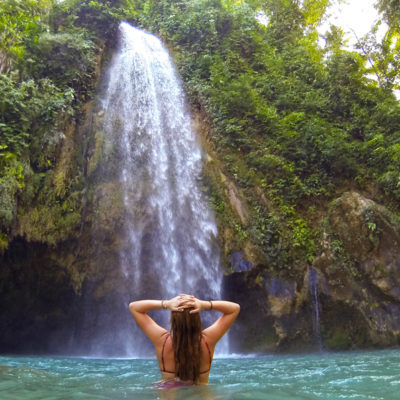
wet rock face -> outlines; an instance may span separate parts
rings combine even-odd
[[[400,345],[400,228],[395,216],[387,209],[355,192],[347,192],[331,204],[320,245],[320,252],[315,258],[311,269],[314,273],[316,293],[319,297],[320,329],[323,347],[327,349],[344,349],[373,348]],[[231,268],[234,272],[224,279],[225,296],[241,304],[241,314],[231,333],[231,340],[238,351],[289,351],[317,349],[313,316],[315,312],[310,285],[309,267],[292,275],[279,274],[266,266],[249,264],[244,254],[238,252],[231,255]]]
[[[398,221],[387,209],[355,192],[346,192],[334,202],[329,213],[329,224],[332,231],[329,243],[325,246],[324,253],[314,261],[326,281],[326,290],[322,297],[322,328],[325,339],[325,346],[329,348],[350,348],[377,347],[398,345],[400,341],[400,326],[399,322],[400,308],[399,294],[400,280],[400,230]]]
[[[281,316],[290,313],[295,301],[295,295],[296,283],[292,281],[287,282],[282,280],[277,277],[268,277],[264,282],[264,287],[268,295],[268,300],[270,304],[271,309],[271,313],[276,316]]]
[[[378,291],[400,302],[400,225],[393,214],[383,207],[357,193],[350,192],[345,194],[335,202],[330,215],[330,222],[332,227],[337,234],[343,245],[349,258],[353,260],[359,272],[365,276],[371,284],[375,286]]]
[[[371,256],[375,260],[387,266],[392,270],[396,269],[400,270],[400,222],[385,208],[355,192],[348,192],[334,202],[329,219],[331,225],[342,241],[347,253],[355,259],[357,259],[367,273],[371,268]]]
[[[307,301],[307,285],[303,285],[303,281],[299,283],[292,278],[282,278],[265,272],[263,266],[257,266],[248,271],[236,272],[224,278],[224,296],[241,304],[241,311],[236,324],[231,328],[230,341],[234,351],[257,351],[261,352],[288,351],[295,351],[315,348],[315,343],[312,330],[312,314],[311,303]]]
[[[244,254],[239,251],[235,251],[230,254],[229,258],[232,266],[232,269],[236,272],[245,271],[249,270],[255,265],[251,262],[246,260]]]
[[[256,282],[257,278],[252,270],[250,273],[242,272],[234,273],[224,278],[223,286],[224,297],[237,302],[241,305],[241,311],[238,320],[231,329],[230,334],[230,344],[234,351],[242,351],[246,352],[253,351],[273,351],[279,339],[279,337],[274,327],[274,320],[264,288]]]
[[[366,211],[372,208],[374,203],[370,200],[364,198],[357,193],[346,193],[334,202],[329,218],[330,224],[342,241],[347,253],[352,255],[359,260],[365,259],[367,255],[373,251],[375,246],[372,240],[372,231],[368,226]]]
[[[63,262],[73,247],[65,243],[64,249],[60,248],[56,250],[41,243],[29,243],[19,237],[14,239],[2,261],[0,272],[0,295],[1,301],[0,324],[0,353],[17,353],[32,354],[65,352],[74,329],[75,316],[79,313],[79,297],[75,292],[73,278]]]

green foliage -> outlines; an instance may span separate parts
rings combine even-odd
[[[95,39],[114,41],[119,22],[122,16],[119,8],[121,4],[121,0],[65,0],[55,4],[50,15],[51,26],[55,33],[64,32],[68,32],[72,33],[81,30],[88,34],[88,38]]]
[[[313,234],[311,230],[308,226],[307,222],[300,218],[296,218],[289,221],[289,226],[292,232],[292,246],[301,250],[303,256],[307,261],[312,262],[314,257],[316,248],[315,243],[313,239]]]
[[[44,189],[41,194],[46,194],[52,196],[46,199],[36,207],[29,210],[29,212],[19,217],[22,230],[25,234],[28,241],[41,241],[49,244],[54,245],[61,241],[65,240],[74,233],[74,231],[80,227],[81,221],[81,207],[73,208],[79,204],[79,201],[74,203],[71,199],[62,202],[56,198],[54,193],[47,189]]]
[[[79,118],[80,108],[84,102],[91,98],[95,82],[95,68],[105,41],[112,44],[122,14],[117,8],[120,3],[113,1],[84,1],[68,0],[60,2],[52,0],[5,0],[0,3],[0,204],[0,228],[1,236],[0,251],[4,251],[10,238],[9,234],[17,218],[19,223],[19,232],[31,240],[39,240],[52,244],[65,239],[81,224],[81,214],[83,190],[81,149],[73,147],[74,118]],[[65,145],[71,152],[62,151]]]
[[[400,173],[398,169],[394,170],[390,169],[389,170],[385,172],[381,175],[379,176],[378,181],[382,186],[386,193],[393,195],[397,200],[398,201],[400,201]]]
[[[398,89],[400,86],[400,60],[399,56],[400,44],[400,3],[396,0],[378,0],[375,7],[381,12],[382,16],[369,33],[359,40],[358,47],[368,58],[371,67],[370,72],[375,75],[381,88],[390,92],[394,88]],[[385,35],[381,39],[377,37],[378,30],[382,31],[382,22],[385,21],[388,27]]]
[[[53,4],[53,0],[3,0],[0,4],[0,49],[13,61],[20,63],[24,60],[26,47],[28,45],[36,40],[41,32],[45,31],[49,8]],[[0,67],[0,73],[4,71]]]
[[[282,232],[280,232],[280,225],[277,217],[270,214],[266,208],[260,205],[255,205],[252,210],[252,224],[249,230],[249,235],[254,242],[264,249],[269,261],[273,265],[279,265],[279,263],[282,259]]]
[[[383,13],[385,19],[390,26],[392,26],[397,29],[400,29],[400,5],[398,1],[396,0],[377,0],[376,4],[380,12]]]
[[[354,344],[352,340],[349,336],[348,330],[341,327],[337,327],[330,330],[328,334],[324,332],[324,344],[331,349],[338,350],[346,350],[350,348]]]
[[[0,187],[1,191],[0,202],[0,227],[9,228],[15,216],[15,206],[14,201],[16,194],[20,192],[24,188],[25,184],[24,185],[23,165],[18,160],[16,154],[7,151],[7,146],[4,144],[0,144],[0,170],[2,173],[0,176]]]
[[[388,86],[384,89],[368,77],[371,72],[367,54],[343,50],[345,40],[341,29],[334,27],[325,35],[326,47],[321,49],[316,28],[323,19],[329,2],[325,0],[262,0],[236,1],[221,0],[179,1],[132,0],[125,2],[135,23],[161,35],[175,51],[176,61],[193,106],[205,110],[213,121],[213,140],[233,179],[248,193],[259,187],[281,219],[270,224],[272,210],[264,211],[257,196],[247,195],[253,210],[249,227],[236,226],[237,235],[252,239],[267,252],[272,251],[271,242],[277,250],[282,244],[270,239],[280,235],[297,256],[307,262],[311,261],[316,251],[315,234],[309,227],[308,216],[302,214],[300,204],[333,196],[338,189],[355,181],[363,187],[372,179],[393,198],[399,199],[398,150],[400,123],[399,105]],[[266,17],[267,25],[260,24],[255,16],[261,11]],[[224,214],[223,202],[217,199],[215,209]],[[266,233],[270,225],[275,233],[270,237]]]
[[[64,87],[68,86],[74,90],[80,100],[85,100],[90,96],[95,68],[96,55],[94,42],[86,39],[83,33],[79,31],[71,33],[59,33],[55,34],[47,33],[43,33],[38,39],[32,52],[31,61],[28,67],[30,75],[38,78],[43,77],[50,79],[59,87]]]
[[[43,148],[43,146],[53,140],[56,128],[54,122],[58,114],[71,112],[71,103],[74,98],[73,89],[68,89],[64,92],[59,89],[48,79],[42,79],[37,81],[31,80],[19,82],[7,75],[0,75],[0,144],[12,152],[20,156],[24,154],[30,146]],[[42,130],[46,134],[39,136],[30,135],[36,130]]]
[[[318,201],[325,201],[354,182],[366,189],[371,182],[377,185],[398,205],[400,200],[400,108],[391,90],[397,87],[399,78],[399,23],[397,3],[390,0],[378,0],[378,6],[391,27],[382,43],[377,43],[373,33],[359,44],[361,53],[343,50],[344,36],[340,29],[334,26],[325,36],[326,46],[321,48],[316,28],[324,18],[329,0],[186,0],[67,0],[60,2],[49,0],[5,0],[0,3],[0,149],[1,208],[0,225],[5,233],[20,211],[29,236],[53,243],[64,238],[78,226],[82,192],[82,176],[77,165],[72,171],[60,163],[59,152],[66,137],[64,130],[68,118],[77,117],[80,105],[92,97],[96,67],[103,44],[114,45],[119,20],[125,18],[162,36],[172,50],[193,107],[202,110],[210,117],[213,127],[211,137],[220,159],[226,162],[226,172],[247,195],[250,211],[249,224],[241,224],[231,215],[223,194],[214,189],[211,200],[216,210],[240,241],[250,240],[259,245],[277,264],[290,254],[305,263],[311,262],[316,251],[316,233],[303,206]],[[268,22],[262,25],[256,17],[261,11]],[[379,77],[378,83],[368,76],[372,73]],[[97,165],[94,157],[89,172]],[[33,207],[24,210],[24,201]]]
[[[0,232],[0,255],[2,255],[8,247],[8,235],[4,233]]]

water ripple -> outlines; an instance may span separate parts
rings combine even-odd
[[[259,400],[398,400],[400,391],[400,350],[302,355],[298,356],[267,356],[261,357],[216,359],[213,364],[210,377],[210,385],[201,387],[190,387],[172,392],[156,390],[153,385],[159,378],[159,372],[156,360],[132,359],[128,360],[30,357],[0,357],[0,399],[5,400],[58,400],[73,399],[96,400],[119,400],[124,399],[137,400],[241,400],[246,399]]]

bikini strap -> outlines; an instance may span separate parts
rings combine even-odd
[[[199,373],[202,374],[209,372],[211,368],[212,360],[211,352],[207,341],[202,334],[202,340],[204,340],[204,342],[207,348],[209,356],[209,366],[208,370],[202,371]]]
[[[164,350],[166,342],[170,335],[168,332],[166,335],[166,337],[163,344],[161,356],[162,366],[162,371],[164,372],[168,372],[165,370],[164,359]]]
[[[163,344],[161,356],[162,368],[161,372],[176,373],[172,371],[168,371],[165,369],[164,358],[164,351],[166,343],[171,334],[167,333]],[[204,342],[207,348],[209,356],[209,369],[205,371],[200,372],[201,374],[206,373],[210,371],[212,362],[212,358],[210,348],[208,343],[202,334],[202,340],[204,340]]]
[[[211,353],[208,343],[204,337],[203,339],[206,345],[208,351],[209,357],[209,369],[211,369],[212,360]]]

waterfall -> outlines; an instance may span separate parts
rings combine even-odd
[[[104,142],[103,149],[103,171],[110,165],[120,185],[125,212],[123,231],[127,240],[119,255],[121,274],[129,284],[128,294],[122,300],[126,314],[128,301],[145,298],[166,299],[181,293],[188,293],[204,299],[219,298],[222,277],[219,268],[219,253],[216,243],[217,230],[213,214],[201,190],[202,151],[191,125],[190,115],[186,109],[183,90],[169,54],[158,38],[123,22],[120,26],[120,42],[118,52],[114,55],[109,68],[106,87],[102,98]],[[96,334],[94,352],[100,352],[114,343],[124,343],[117,354],[129,356],[142,355],[144,345],[129,315],[129,322],[122,322],[113,327],[114,333],[100,332]],[[160,311],[156,316],[166,325],[166,312]],[[108,319],[106,324],[115,324]]]
[[[309,289],[312,303],[313,321],[313,328],[316,344],[319,351],[322,351],[323,345],[320,327],[320,320],[321,308],[319,299],[318,288],[318,276],[317,272],[314,268],[310,267],[308,276],[309,280]]]

